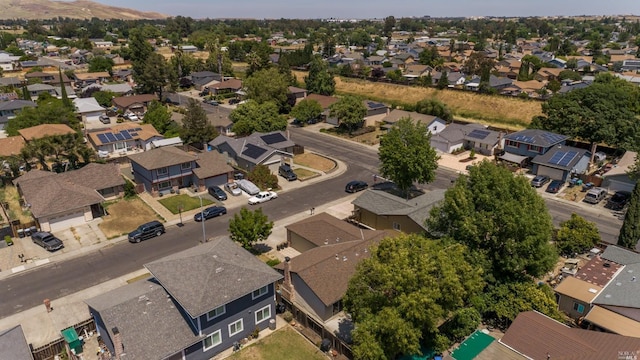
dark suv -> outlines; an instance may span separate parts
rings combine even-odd
[[[605,206],[612,210],[622,210],[631,198],[631,193],[626,191],[616,191],[612,197],[608,201]]]
[[[220,201],[224,201],[228,199],[226,194],[220,187],[216,186],[212,186],[208,188],[208,192],[211,196]]]
[[[353,193],[364,190],[368,187],[368,186],[367,182],[355,180],[348,183],[345,188],[345,191],[349,193]]]
[[[282,164],[284,165],[280,165],[278,171],[279,175],[289,181],[293,181],[297,180],[297,176],[291,167],[287,164]]]
[[[162,235],[165,231],[163,224],[158,221],[152,221],[141,225],[135,230],[129,233],[128,238],[129,242],[135,243],[139,243],[140,241],[149,239],[158,236]]]
[[[31,235],[32,240],[34,243],[39,245],[48,251],[52,252],[60,249],[64,247],[63,242],[59,239],[50,233],[46,232],[37,232]]]

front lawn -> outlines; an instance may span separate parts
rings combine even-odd
[[[327,356],[323,354],[320,350],[289,326],[287,326],[261,339],[257,342],[244,348],[227,359],[244,360],[297,360],[301,359],[312,360],[326,360]]]
[[[130,199],[120,199],[114,202],[110,202],[103,204],[106,209],[108,215],[103,216],[103,221],[98,225],[108,239],[125,234],[133,230],[143,223],[153,220],[158,220],[158,216],[149,206],[136,196]]]
[[[297,176],[299,180],[305,180],[319,175],[318,173],[302,168],[297,168],[293,170],[295,171],[294,172]]]
[[[293,160],[295,165],[296,164],[321,171],[326,172],[330,171],[336,167],[336,163],[328,158],[312,153],[306,153],[295,155]]]
[[[185,194],[178,195],[170,196],[169,197],[159,200],[160,205],[161,204],[174,214],[178,214],[180,211],[180,207],[182,207],[182,212],[186,212],[195,209],[199,208],[201,205],[200,198],[196,197],[191,197]],[[202,197],[202,205],[203,207],[214,203],[210,200]]]

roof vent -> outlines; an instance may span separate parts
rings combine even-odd
[[[593,294],[597,293],[597,290],[592,288],[591,288],[588,290],[590,293],[595,293]]]
[[[221,267],[217,267],[219,268],[215,268],[217,269],[215,270],[216,274],[221,273],[224,269]]]
[[[623,284],[620,282],[616,282],[616,286],[620,286]]]
[[[603,267],[608,268],[612,265],[611,264],[607,262],[603,264]]]
[[[347,257],[345,256],[343,256],[343,261],[347,261]]]
[[[340,242],[340,237],[337,237],[336,240],[336,242]]]
[[[634,275],[631,280],[632,282],[636,282],[636,278]]]
[[[335,259],[338,260],[339,260],[339,255],[337,254],[335,254]]]

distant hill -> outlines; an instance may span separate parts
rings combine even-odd
[[[154,12],[146,12],[130,9],[110,6],[87,0],[65,1],[43,0],[0,0],[0,19],[47,19],[59,17],[64,17],[82,19],[89,19],[95,17],[102,19],[123,19],[127,20],[150,19],[163,19],[169,16]]]

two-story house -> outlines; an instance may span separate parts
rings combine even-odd
[[[203,360],[210,359],[250,335],[255,329],[262,330],[269,327],[275,317],[275,284],[282,276],[225,236],[144,265],[151,274],[150,278],[129,284],[93,298],[86,301],[90,312],[95,320],[98,332],[109,350],[118,358],[137,359]]]
[[[506,161],[522,165],[526,165],[529,161],[539,155],[543,155],[553,147],[557,145],[564,145],[568,136],[558,134],[542,130],[534,129],[526,129],[506,135],[504,136],[504,147],[505,153],[499,157]]]

